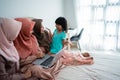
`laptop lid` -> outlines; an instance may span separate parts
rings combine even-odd
[[[62,53],[63,53],[66,48],[67,50],[67,46],[66,46],[57,53],[56,54],[54,58],[49,66],[50,67],[56,63],[59,58],[60,58]]]
[[[62,49],[57,53],[53,56],[51,55],[46,54],[43,58],[39,59],[36,59],[33,63],[33,64],[40,65],[45,68],[48,68],[55,64],[57,61],[61,56],[61,55],[66,48],[67,50],[67,46]],[[51,60],[50,64],[46,65],[41,64],[46,61],[49,57],[52,57],[50,56],[54,57],[52,61]]]
[[[39,58],[32,62],[32,64],[39,65],[44,62],[44,61],[50,57],[50,55],[46,54],[43,58]]]

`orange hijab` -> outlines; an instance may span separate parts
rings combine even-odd
[[[31,55],[37,54],[38,53],[38,49],[37,40],[35,36],[31,33],[33,29],[35,22],[34,22],[27,18],[15,18],[15,20],[22,22],[22,28],[17,38],[16,38],[14,42],[15,46],[18,51],[19,55],[21,59],[24,59]]]

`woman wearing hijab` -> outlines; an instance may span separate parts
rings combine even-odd
[[[19,33],[17,38],[14,40],[14,44],[16,48],[18,51],[20,58],[20,66],[21,66],[20,68],[22,72],[31,71],[31,74],[34,76],[38,76],[36,77],[48,80],[53,80],[55,79],[55,75],[58,73],[62,66],[61,65],[60,61],[59,61],[53,66],[51,68],[45,69],[38,65],[33,65],[32,63],[35,59],[43,57],[44,55],[41,51],[37,42],[36,38],[32,33],[32,32],[35,22],[34,22],[27,18],[16,18],[15,20],[22,22],[22,27],[20,33]]]
[[[17,36],[21,28],[21,24],[22,25],[20,22],[16,21],[13,19],[4,18],[0,18],[0,80],[26,80],[27,78],[31,76],[31,74],[29,74],[30,72],[23,74],[19,72],[18,73],[19,67],[19,56],[17,51],[15,47],[14,46],[13,41]]]
[[[44,56],[43,55],[43,54],[40,49],[37,43],[37,41],[34,35],[32,35],[32,30],[34,26],[35,23],[29,19],[27,18],[18,18],[14,19],[22,23],[22,27],[20,31],[20,32],[17,37],[14,41],[14,44],[19,54],[20,58],[20,68],[22,72],[24,72],[30,67],[32,62],[36,59]]]
[[[40,51],[40,49],[37,43],[37,41],[34,35],[31,34],[34,26],[35,22],[34,22],[27,18],[16,18],[15,20],[22,22],[22,27],[20,32],[18,36],[14,41],[15,46],[17,49],[21,59],[26,59],[28,56],[33,55],[41,54],[42,55],[42,53]]]
[[[33,30],[33,34],[36,36],[39,46],[42,50],[44,53],[48,53],[50,50],[50,44],[52,39],[50,34],[52,33],[44,29],[44,25],[43,27],[42,22],[44,20],[40,19],[33,19],[32,21],[36,22],[35,23]]]
[[[40,53],[39,45],[37,43],[36,37],[32,34],[32,30],[35,24],[36,23],[27,18],[16,18],[15,20],[22,22],[22,28],[18,36],[15,40],[14,43],[15,43],[15,47],[16,47],[20,56],[20,60],[21,70],[22,72],[31,71],[31,75],[40,78],[47,80],[55,80],[55,78],[59,72],[64,66],[65,68],[65,65],[73,65],[77,64],[75,65],[85,64],[89,64],[93,61],[92,60],[91,58],[89,62],[83,59],[83,60],[80,58],[82,56],[78,55],[76,55],[80,57],[74,57],[73,57],[72,53],[67,51],[63,52],[64,56],[63,54],[60,58],[52,67],[48,68],[43,68],[39,65],[33,65],[32,62],[36,59],[44,56],[44,55],[41,51]],[[75,61],[77,63],[72,63]],[[70,54],[72,55],[69,55]]]

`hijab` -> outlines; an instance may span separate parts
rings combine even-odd
[[[22,25],[21,22],[19,22],[13,19],[4,18],[0,18],[0,55],[2,55],[5,59],[9,61],[16,62],[17,64],[17,69],[19,69],[19,56],[17,51],[15,47],[14,48],[13,39],[14,41],[16,37],[17,37]]]
[[[37,54],[38,52],[38,48],[37,41],[35,37],[32,33],[32,32],[35,22],[34,22],[27,18],[15,18],[15,20],[22,22],[22,27],[20,32],[18,36],[15,40],[14,43],[16,48],[17,48],[19,55],[21,59],[24,59],[31,55]]]

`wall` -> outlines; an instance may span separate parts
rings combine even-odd
[[[0,0],[0,17],[14,18],[17,17],[29,17],[42,18],[43,20],[43,25],[45,26],[53,29],[54,25],[54,22],[57,17],[62,16],[63,16],[63,4],[62,0]]]
[[[64,16],[67,18],[68,22],[68,27],[73,28],[77,28],[76,14],[76,13],[75,9],[76,11],[75,7],[76,9],[75,0],[64,0],[63,3],[64,9],[63,7]]]

